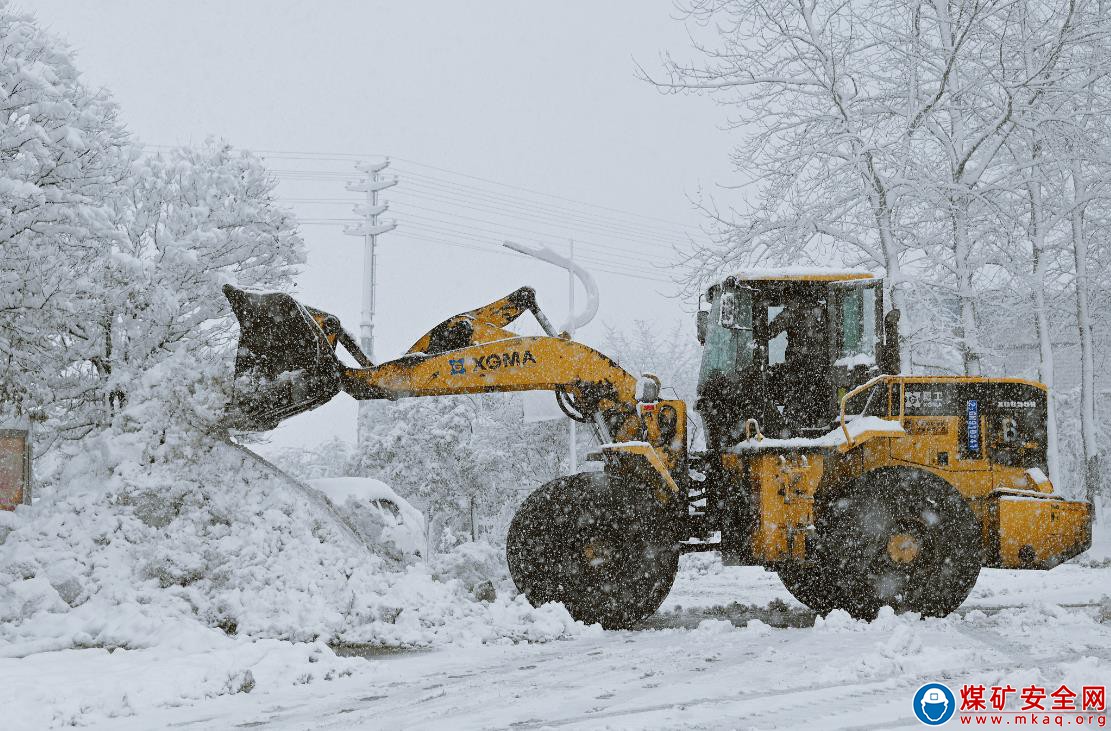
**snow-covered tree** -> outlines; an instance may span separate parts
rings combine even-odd
[[[696,34],[696,61],[665,60],[665,77],[652,79],[667,91],[709,93],[731,109],[731,120],[746,137],[732,155],[756,199],[752,206],[731,200],[725,213],[712,201],[706,205],[718,227],[718,244],[694,254],[694,281],[729,267],[831,260],[885,271],[893,304],[911,315],[905,292],[913,282],[928,282],[929,291],[917,293],[914,302],[947,311],[943,317],[906,318],[909,356],[916,345],[945,340],[958,346],[962,373],[979,373],[982,356],[976,306],[981,290],[996,284],[984,244],[997,234],[998,199],[1006,193],[997,174],[1009,140],[1068,69],[1061,68],[1091,37],[1075,9],[1091,2],[1013,2],[974,0],[946,3],[867,1],[826,5],[803,0],[695,0],[686,4],[692,20],[718,31],[712,40]]]
[[[11,410],[37,409],[80,396],[84,388],[80,374],[84,342],[73,335],[87,325],[88,305],[103,293],[89,274],[108,254],[111,237],[108,203],[116,194],[125,176],[131,152],[127,135],[117,116],[117,108],[105,92],[89,90],[81,81],[70,50],[58,39],[40,29],[32,17],[0,3],[0,364],[0,404]]]
[[[694,34],[697,59],[683,62],[667,55],[663,79],[644,72],[661,89],[674,92],[708,93],[730,109],[730,123],[746,137],[731,154],[738,170],[758,193],[751,204],[732,199],[723,212],[713,200],[706,204],[718,231],[717,244],[694,254],[694,281],[715,277],[719,271],[757,265],[822,260],[837,252],[850,264],[885,269],[895,302],[901,306],[905,237],[900,236],[898,186],[904,172],[905,130],[890,119],[900,99],[891,97],[886,76],[895,72],[879,63],[867,3],[844,3],[826,6],[800,0],[696,0],[685,5],[691,19],[700,26],[720,31],[711,39]]]
[[[521,402],[511,394],[402,399],[395,402],[376,402],[372,407],[370,421],[348,473],[380,478],[425,512],[433,550],[437,548],[443,533],[470,535],[470,511],[472,500],[475,508],[477,531],[500,540],[504,535],[504,524],[526,492],[562,474],[566,469],[563,444],[565,425],[561,422],[524,423]]]
[[[90,278],[99,283],[99,297],[71,329],[85,341],[95,386],[88,391],[88,408],[75,428],[89,428],[99,423],[127,398],[127,391],[137,376],[171,353],[186,351],[201,360],[226,356],[236,332],[220,287],[227,282],[266,289],[288,289],[298,266],[304,261],[304,246],[290,214],[275,203],[274,190],[276,183],[259,158],[248,152],[237,152],[225,143],[210,141],[198,148],[180,148],[138,159],[130,166],[127,190],[109,201],[114,233],[110,250],[90,266]]]
[[[219,286],[226,282],[269,288],[290,286],[296,265],[303,261],[303,246],[290,217],[274,203],[274,182],[258,158],[217,142],[143,157],[117,118],[117,108],[105,91],[91,91],[82,83],[72,55],[65,44],[40,29],[32,17],[0,5],[0,298],[0,403],[5,410],[46,412],[51,436],[79,437],[104,424],[142,374],[173,353],[187,352],[201,359],[226,352],[235,332]]]

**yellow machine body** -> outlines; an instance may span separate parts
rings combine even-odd
[[[751,543],[753,562],[773,566],[786,561],[806,560],[806,537],[814,530],[816,501],[830,498],[842,486],[867,473],[889,467],[917,467],[940,477],[965,497],[982,524],[984,566],[1005,568],[1048,569],[1086,550],[1091,544],[1091,511],[1088,502],[1067,500],[1053,493],[1053,486],[1040,470],[1003,465],[988,458],[988,442],[995,437],[986,415],[978,415],[979,429],[986,439],[980,454],[961,454],[961,415],[907,415],[905,405],[908,392],[958,385],[1011,384],[1044,391],[1044,385],[1032,381],[970,377],[932,377],[884,376],[867,386],[881,391],[882,414],[870,417],[873,428],[855,428],[851,416],[825,438],[780,440],[754,436],[738,444],[723,460],[728,471],[749,475],[757,508]]]

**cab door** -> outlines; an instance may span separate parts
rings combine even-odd
[[[881,325],[883,310],[882,288],[879,280],[837,282],[832,285],[828,306],[831,326],[830,349],[831,374],[837,401],[849,391],[866,382],[878,374],[877,354],[882,337]]]

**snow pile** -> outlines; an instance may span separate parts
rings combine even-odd
[[[145,387],[161,396],[136,400],[118,417],[112,430],[75,444],[57,459],[35,504],[0,514],[0,679],[23,699],[11,724],[36,728],[130,716],[143,708],[190,703],[213,696],[278,691],[289,686],[340,677],[366,661],[338,657],[327,644],[414,647],[546,641],[600,631],[575,622],[560,604],[534,608],[513,590],[499,553],[486,544],[465,544],[451,554],[423,561],[423,517],[386,486],[373,480],[325,480],[315,489],[289,479],[249,452],[205,430],[224,406],[219,392],[167,365],[148,372]],[[51,677],[64,667],[88,667],[89,680],[67,678],[65,693],[23,679]]]
[[[147,386],[160,397],[138,400],[119,417],[115,429],[76,445],[50,479],[52,486],[33,506],[0,516],[0,644],[6,657],[75,647],[146,648],[213,627],[229,635],[295,641],[408,646],[549,640],[581,633],[584,629],[558,604],[535,609],[513,591],[493,549],[473,545],[429,565],[403,550],[384,550],[395,537],[369,534],[365,517],[349,504],[367,498],[366,482],[324,485],[329,490],[349,489],[339,510],[316,491],[294,483],[236,446],[171,423],[211,423],[223,404],[219,392],[166,367],[148,372]],[[411,530],[418,521],[410,507],[381,484],[370,508],[381,513],[389,497],[402,519],[395,528]],[[479,599],[473,593],[475,578],[492,582]]]
[[[300,641],[350,642],[409,646],[513,640],[544,641],[581,631],[561,606],[533,609],[524,598],[502,591],[492,603],[472,600],[473,585],[456,577],[475,573],[473,556],[442,559],[447,568],[404,560],[389,552],[368,550],[357,533],[306,494],[229,445],[212,443],[195,449],[187,465],[172,461],[120,458],[110,476],[86,478],[59,494],[3,518],[8,531],[0,550],[0,641],[8,644],[6,655],[84,646],[149,647],[193,624],[223,629],[226,633]],[[485,551],[484,563],[492,563],[491,549],[469,547],[468,553]],[[76,469],[79,473],[96,474],[98,469]]]

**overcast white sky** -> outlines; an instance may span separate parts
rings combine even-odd
[[[399,229],[382,238],[375,351],[379,360],[397,356],[432,324],[530,283],[557,323],[566,315],[566,276],[548,266],[493,252],[505,236],[566,247],[562,220],[595,271],[602,292],[600,317],[579,336],[600,346],[604,323],[623,328],[634,319],[689,320],[693,338],[693,302],[668,298],[675,288],[661,282],[602,271],[667,279],[668,245],[701,223],[686,196],[731,179],[726,156],[733,137],[718,129],[725,112],[705,98],[664,96],[634,77],[634,58],[653,69],[661,49],[686,50],[687,33],[668,0],[627,0],[604,2],[206,2],[25,0],[21,4],[74,47],[88,83],[111,89],[132,132],[149,145],[199,142],[214,134],[237,146],[274,151],[270,167],[283,171],[280,191],[301,219],[322,222],[302,228],[310,257],[297,289],[302,300],[338,315],[355,332],[359,321],[361,242],[329,222],[352,215],[341,174],[352,169],[349,159],[288,156],[289,152],[391,155],[401,183],[388,194]],[[276,446],[354,435],[354,403],[344,395],[328,406],[287,422],[271,436]],[[629,213],[578,205],[572,199]]]

